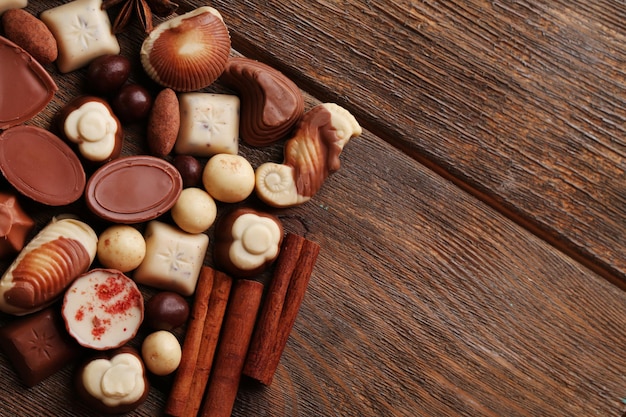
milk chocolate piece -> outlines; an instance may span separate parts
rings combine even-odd
[[[98,353],[79,366],[75,375],[75,384],[79,397],[87,404],[98,412],[109,414],[120,414],[127,413],[135,409],[146,400],[149,392],[149,386],[144,364],[139,354],[134,348],[124,347],[107,352]]]
[[[176,168],[166,161],[152,156],[139,155],[125,157],[116,159],[104,165],[95,172],[89,180],[86,187],[85,196],[87,204],[90,210],[101,218],[112,222],[129,224],[143,222],[153,219],[165,213],[174,205],[182,190],[182,177]]]
[[[6,129],[20,124],[30,119],[40,112],[51,100],[58,88],[51,76],[29,53],[5,37],[0,36],[0,97],[4,98],[0,102],[0,129]]]
[[[41,310],[56,300],[76,277],[86,271],[95,258],[98,238],[96,234],[90,226],[83,222],[72,218],[55,219],[40,231],[25,247],[2,276],[0,283],[0,310],[9,314],[22,315]]]
[[[0,170],[7,180],[22,194],[38,202],[52,206],[60,206],[69,204],[77,200],[82,194],[85,186],[86,178],[84,170],[78,158],[71,148],[58,137],[47,130],[34,126],[21,125],[10,128],[0,134]]]
[[[231,57],[228,62],[220,80],[238,91],[241,97],[240,135],[243,141],[253,146],[266,146],[286,137],[304,113],[304,100],[300,90],[292,81],[279,71],[263,63],[245,57]]]
[[[59,129],[70,143],[74,144],[81,156],[89,162],[99,164],[107,162],[120,156],[124,137],[122,125],[107,102],[99,97],[91,96],[81,96],[74,99],[61,109],[57,118]]]
[[[0,258],[14,254],[22,250],[28,235],[34,226],[34,222],[30,216],[22,209],[15,195],[8,193],[0,192]]]
[[[24,384],[31,387],[60,370],[81,352],[81,348],[67,333],[58,311],[51,307],[34,314],[14,321],[0,329],[0,341],[1,347]]]
[[[273,215],[248,208],[242,207],[233,210],[221,218],[216,226],[215,233],[214,261],[218,267],[234,277],[249,277],[257,275],[264,271],[278,256],[283,237],[283,226],[279,219]]]

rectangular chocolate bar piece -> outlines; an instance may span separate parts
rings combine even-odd
[[[6,355],[24,384],[31,387],[60,370],[83,350],[73,338],[66,331],[60,312],[53,307],[49,308],[25,317],[17,319],[0,329],[0,346]]]

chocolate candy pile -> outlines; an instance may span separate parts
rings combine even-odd
[[[147,398],[151,376],[175,375],[165,412],[169,415],[230,415],[242,373],[269,385],[304,295],[320,246],[284,230],[279,217],[247,205],[254,197],[271,208],[287,208],[308,202],[340,165],[339,156],[346,143],[362,131],[351,113],[331,102],[306,109],[298,86],[277,70],[251,59],[232,56],[228,28],[218,10],[204,6],[177,16],[173,2],[159,12],[162,23],[142,22],[148,31],[138,56],[146,74],[161,87],[154,99],[144,86],[129,82],[130,58],[122,56],[106,5],[100,0],[73,0],[34,15],[24,9],[28,4],[17,1],[0,3],[4,36],[0,36],[0,170],[9,184],[0,193],[0,256],[12,262],[0,279],[0,311],[17,317],[0,330],[0,345],[26,386],[34,386],[82,353],[86,358],[75,371],[76,390],[86,404],[105,413],[122,413],[135,409]],[[44,66],[55,65],[61,74],[84,70],[89,91],[64,103],[48,129],[24,124],[47,107],[59,89]],[[19,202],[22,198],[61,208],[82,200],[90,212],[85,218],[58,215],[40,230]],[[285,141],[283,163],[268,161],[255,168],[239,151],[240,140],[255,148]],[[145,120],[146,155],[122,155],[125,125]],[[142,326],[150,330],[140,350],[130,347]],[[206,92],[216,80],[235,92],[229,95]],[[210,232],[214,234],[213,269],[205,265]],[[266,271],[272,271],[266,298],[263,284],[255,279]],[[184,325],[186,330],[182,345],[171,331]],[[146,301],[142,286],[156,292]],[[103,231],[88,222],[96,217]],[[145,7],[164,2],[139,2]],[[36,343],[42,351],[27,348]],[[46,344],[37,339],[45,333]]]

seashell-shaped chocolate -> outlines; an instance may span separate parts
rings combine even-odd
[[[242,140],[253,146],[266,146],[286,137],[304,113],[304,100],[300,90],[295,83],[279,71],[263,63],[245,57],[231,57],[219,79],[239,92],[241,99],[240,134]]]
[[[161,85],[180,92],[199,90],[210,85],[220,76],[224,69],[230,53],[231,42],[229,32],[218,11],[211,7],[203,6],[185,14],[167,20],[158,25],[143,42],[140,54],[142,65],[147,74],[155,81]]]
[[[54,219],[35,236],[25,247],[0,279],[0,311],[11,314],[18,315],[28,314],[42,309],[55,301],[75,278],[86,271],[95,258],[98,238],[93,229],[82,221],[72,218]]]
[[[293,136],[286,142],[284,150],[284,160],[282,164],[268,162],[261,165],[255,170],[255,189],[259,198],[267,204],[276,207],[287,207],[299,205],[311,199],[319,190],[328,176],[340,168],[340,161],[339,157],[344,147],[350,139],[361,134],[362,129],[352,114],[340,106],[334,103],[324,103],[316,106],[304,114]]]

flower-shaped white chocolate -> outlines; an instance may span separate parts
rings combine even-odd
[[[252,270],[262,265],[267,261],[276,257],[279,250],[279,246],[281,239],[281,231],[276,222],[269,218],[250,213],[246,213],[238,217],[233,224],[232,229],[232,233],[233,241],[229,250],[229,256],[232,263],[237,267],[243,270]]]
[[[85,103],[69,114],[64,123],[64,132],[68,139],[78,145],[79,151],[85,158],[94,161],[102,161],[110,157],[115,147],[118,125],[117,121],[111,114],[108,108],[102,103],[94,101],[90,101]]]
[[[140,360],[136,355],[129,353],[120,353],[110,359],[96,359],[86,365],[82,374],[82,381],[85,388],[89,394],[98,399],[107,406],[114,407],[123,404],[130,404],[140,399],[144,393],[146,388],[144,373],[144,369]]]

